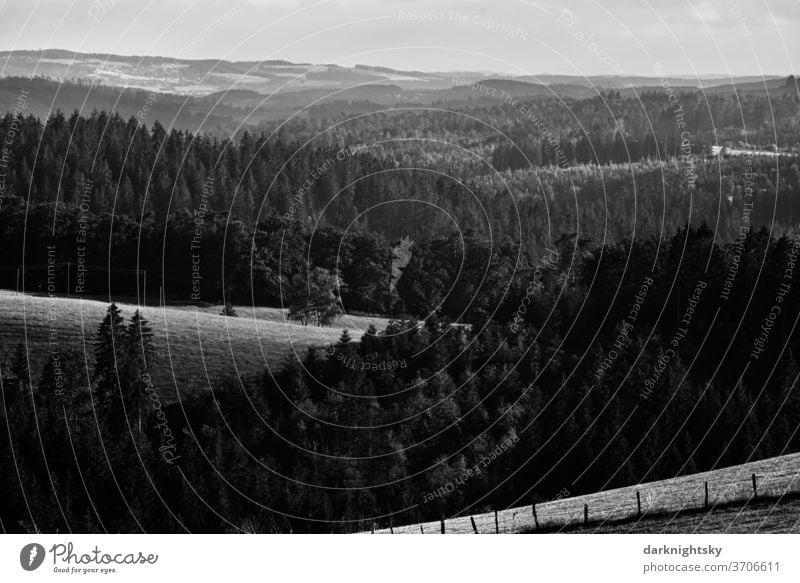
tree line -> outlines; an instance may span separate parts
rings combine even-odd
[[[445,235],[456,229],[518,233],[520,220],[527,229],[532,219],[537,225],[514,237],[529,252],[543,251],[541,221],[559,221],[553,236],[579,230],[571,221],[578,201],[584,235],[603,236],[608,216],[623,218],[622,224],[610,224],[616,240],[630,232],[631,197],[636,194],[638,210],[649,220],[641,227],[671,231],[688,221],[715,223],[717,214],[729,212],[724,199],[736,196],[743,158],[710,157],[708,146],[721,142],[746,149],[762,149],[774,144],[787,154],[779,159],[758,157],[753,165],[762,209],[778,198],[777,224],[792,224],[799,174],[796,149],[799,142],[797,101],[788,93],[770,101],[762,96],[680,94],[684,132],[663,95],[648,91],[641,99],[616,97],[582,100],[565,104],[557,100],[538,100],[524,104],[537,123],[510,105],[454,111],[407,111],[369,115],[331,125],[315,120],[299,120],[255,135],[246,130],[231,139],[166,128],[156,119],[146,124],[102,111],[87,115],[55,113],[47,119],[7,114],[0,119],[0,135],[13,137],[4,160],[1,201],[21,198],[27,205],[48,204],[84,205],[91,214],[120,216],[165,223],[176,213],[221,213],[252,226],[272,216],[300,221],[308,231],[320,223],[346,229],[356,224],[389,240]],[[693,173],[701,208],[697,217],[664,215],[674,207],[688,211],[686,204],[663,206],[664,196],[682,203],[689,192],[686,174]],[[550,212],[550,205],[564,207],[562,212]],[[684,140],[691,155],[685,157]]]

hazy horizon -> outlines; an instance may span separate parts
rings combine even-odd
[[[371,0],[244,0],[231,4],[210,0],[151,0],[144,5],[128,0],[42,0],[33,4],[22,0],[7,0],[0,5],[4,33],[3,51],[53,49],[90,53],[236,61],[286,60],[296,63],[381,66],[394,69],[428,72],[483,71],[506,75],[653,76],[656,64],[665,76],[690,78],[705,77],[778,76],[792,74],[796,68],[790,55],[800,54],[800,40],[793,33],[800,18],[797,10],[783,2],[746,3],[729,0],[692,2],[677,6],[656,6],[646,1],[634,4],[613,0],[600,5],[590,0],[579,0],[566,9],[554,1],[510,0],[489,5],[475,1],[435,0],[425,3],[409,0],[393,3]]]
[[[128,58],[142,58],[171,59],[202,62],[209,61],[240,63],[279,61],[285,61],[295,65],[326,66],[388,68],[400,72],[417,72],[431,74],[444,74],[461,72],[484,73],[488,75],[496,74],[511,78],[516,77],[583,77],[577,74],[568,74],[550,71],[539,71],[528,73],[505,73],[501,71],[478,69],[435,69],[390,67],[377,63],[356,63],[345,65],[323,61],[307,61],[289,58],[277,59],[228,59],[183,57],[179,55],[123,53],[98,51],[87,52],[70,50],[55,46],[47,47],[4,49],[0,49],[0,54],[20,53],[31,52],[60,51],[72,53],[76,55],[98,55]],[[666,73],[669,77],[688,79],[722,80],[731,78],[756,77],[767,79],[785,77],[797,74],[793,71],[786,72],[745,72],[734,74],[730,74],[715,72],[696,74],[685,72]],[[586,77],[642,77],[653,78],[657,76],[654,72],[634,72],[627,72],[623,75],[616,73],[587,74]]]

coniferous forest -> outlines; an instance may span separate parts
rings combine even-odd
[[[800,159],[800,100],[788,90],[773,100],[761,95],[680,93],[683,116],[677,124],[673,105],[659,88],[631,98],[612,91],[582,101],[532,100],[524,111],[510,104],[426,110],[264,124],[225,137],[170,128],[105,112],[0,118],[0,135],[14,135],[0,191],[0,288],[108,300],[106,319],[88,324],[91,346],[59,346],[59,358],[32,372],[24,341],[0,347],[2,390],[0,417],[0,523],[6,532],[350,532],[549,500],[566,488],[573,496],[800,451],[797,324],[800,317]],[[167,364],[152,342],[152,326],[140,314],[124,319],[114,301],[163,302],[289,307],[307,325],[324,310],[388,318],[385,330],[372,326],[358,342],[344,330],[337,345],[315,346],[257,380],[236,378],[177,402],[161,401],[153,372]],[[439,490],[504,444],[513,444],[477,475],[443,496]],[[98,274],[77,285],[75,278],[87,270]]]

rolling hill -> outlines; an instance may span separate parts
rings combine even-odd
[[[527,75],[523,76],[496,75],[479,71],[422,72],[361,65],[347,67],[334,64],[317,65],[284,61],[253,61],[197,60],[166,57],[76,53],[55,49],[0,52],[0,100],[13,105],[21,94],[27,95],[27,106],[24,112],[45,119],[58,109],[67,115],[77,110],[85,115],[95,110],[119,113],[125,120],[140,115],[140,121],[149,125],[154,120],[178,129],[227,137],[245,126],[253,130],[293,116],[315,119],[336,119],[343,114],[356,115],[396,106],[460,108],[489,107],[504,103],[501,94],[523,100],[558,98],[577,100],[595,98],[600,90],[617,89],[625,96],[657,88],[661,80],[655,77]],[[785,78],[771,76],[731,78],[715,76],[696,78],[667,78],[675,91],[690,91],[702,87],[707,93],[758,93],[795,91],[794,83],[789,87]],[[494,89],[492,96],[480,88]],[[146,115],[140,114],[146,103],[148,108]]]
[[[82,80],[100,83],[107,86],[144,89],[164,93],[201,96],[230,89],[250,90],[265,94],[281,91],[294,92],[301,90],[349,87],[358,84],[395,84],[407,89],[437,89],[450,87],[451,74],[439,73],[402,72],[380,67],[345,67],[334,64],[317,65],[282,61],[240,61],[183,59],[170,57],[75,53],[57,49],[0,52],[0,75],[28,77],[42,76],[60,80]],[[462,73],[472,78],[482,77],[481,73]]]
[[[297,355],[303,356],[309,346],[322,346],[338,340],[344,327],[349,330],[351,338],[358,340],[368,325],[385,326],[386,320],[362,317],[342,316],[335,327],[323,328],[307,327],[285,320],[280,309],[238,307],[239,318],[220,317],[219,306],[197,308],[188,306],[139,308],[152,327],[159,357],[154,373],[167,401],[176,400],[189,392],[218,387],[223,380],[261,375],[265,369],[275,371]],[[4,316],[0,334],[0,356],[10,357],[20,341],[26,346],[35,383],[52,349],[74,348],[86,354],[91,365],[95,334],[109,304],[94,300],[26,295],[0,289],[0,309]],[[137,308],[134,304],[118,303],[124,318],[129,319]]]

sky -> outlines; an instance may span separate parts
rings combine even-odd
[[[84,52],[256,61],[275,59],[312,63],[363,64],[424,71],[490,71],[508,74],[614,75],[618,74],[703,76],[782,75],[797,71],[800,61],[800,0],[489,0],[229,0],[0,0],[0,50],[55,48]]]

